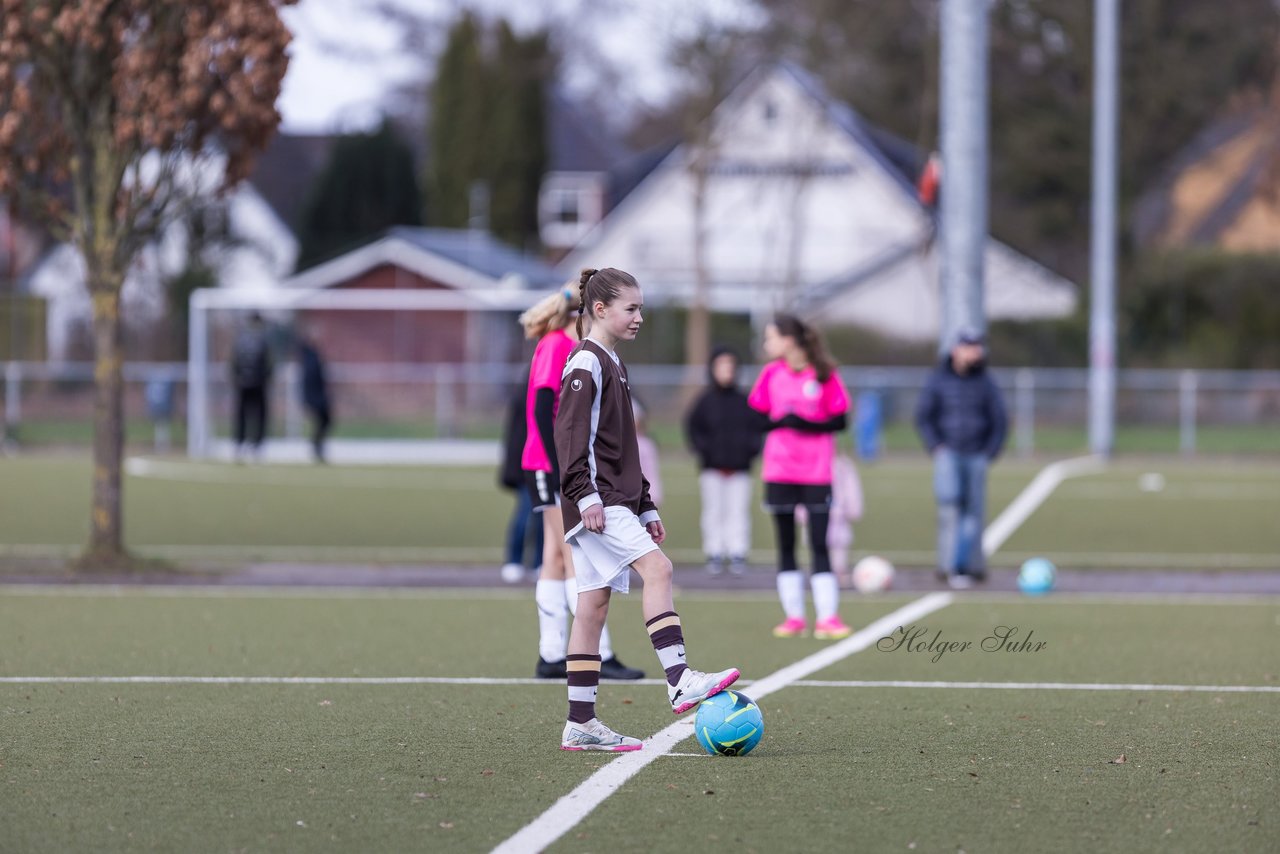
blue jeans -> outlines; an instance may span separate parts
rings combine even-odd
[[[532,511],[532,499],[528,490],[522,487],[515,489],[517,503],[509,523],[506,547],[506,564],[522,564],[528,569],[534,569],[541,563],[543,550],[544,530],[541,518],[534,515]],[[533,527],[533,549],[529,560],[525,561],[526,547],[530,527]]]
[[[944,448],[934,452],[934,490],[938,511],[937,547],[939,569],[949,574],[964,573],[980,573],[985,571],[985,558],[982,548],[988,459],[983,453],[960,453]]]

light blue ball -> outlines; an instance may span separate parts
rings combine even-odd
[[[750,752],[760,741],[765,730],[760,709],[751,698],[737,691],[726,690],[705,700],[699,705],[695,720],[695,734],[699,743],[710,755],[741,756]]]
[[[1052,562],[1042,557],[1030,558],[1022,564],[1018,577],[1018,585],[1020,590],[1027,595],[1037,596],[1046,594],[1053,588],[1056,576],[1056,568]]]

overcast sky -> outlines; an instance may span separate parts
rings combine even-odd
[[[627,97],[654,103],[662,102],[676,82],[665,66],[663,58],[673,39],[698,24],[689,9],[712,20],[740,20],[751,14],[749,0],[701,0],[695,5],[686,0],[422,0],[303,0],[298,5],[284,8],[282,14],[294,37],[290,50],[291,61],[279,103],[287,133],[320,133],[366,129],[381,117],[389,90],[428,79],[433,68],[425,50],[404,48],[402,27],[375,11],[380,2],[441,22],[439,32],[465,7],[487,16],[503,15],[521,30],[534,27],[548,18],[571,23],[580,38],[588,39],[624,71]],[[565,65],[570,85],[584,82],[591,70],[569,57]]]

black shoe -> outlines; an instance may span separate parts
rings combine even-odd
[[[548,679],[567,679],[566,661],[562,660],[558,662],[548,662],[540,656],[536,668],[535,674],[537,678]]]
[[[623,665],[618,658],[615,656],[601,662],[600,678],[604,679],[623,680],[636,680],[643,679],[645,675],[643,671]]]

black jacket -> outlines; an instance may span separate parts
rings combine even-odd
[[[725,388],[713,382],[696,401],[686,416],[685,427],[687,441],[698,459],[700,468],[733,471],[747,471],[762,450],[764,438],[758,414],[748,406],[746,395],[735,386]]]
[[[502,486],[511,489],[523,489],[525,482],[522,466],[522,456],[528,433],[526,418],[526,391],[528,383],[528,372],[526,371],[509,400],[503,432],[502,458],[499,470],[499,481]]]
[[[270,347],[266,331],[260,328],[245,328],[240,331],[234,342],[230,365],[232,381],[237,389],[262,389],[270,383],[273,368]]]
[[[307,408],[315,410],[327,408],[329,403],[327,375],[325,365],[317,349],[309,343],[302,343],[298,349],[301,379],[301,392],[303,403]]]
[[[948,355],[932,372],[918,402],[915,421],[917,430],[924,445],[931,453],[941,444],[958,453],[982,453],[992,460],[1000,453],[1007,434],[1007,417],[1001,393],[982,362],[976,365],[965,375],[957,374]]]

